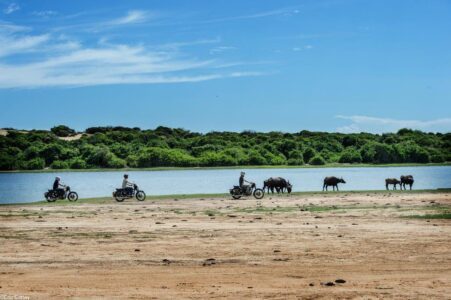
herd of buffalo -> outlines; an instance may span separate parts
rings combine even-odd
[[[283,192],[291,193],[292,189],[292,185],[289,180],[287,180],[281,177],[272,177],[264,181],[263,186],[263,190],[268,192],[274,193],[275,190],[278,193],[285,193]],[[396,190],[396,186],[399,185],[400,190],[406,190],[406,185],[410,186],[410,190],[412,190],[412,186],[414,182],[414,179],[412,175],[402,175],[399,180],[395,178],[389,178],[385,179],[385,185],[387,190],[389,190],[389,185],[393,185],[393,190]],[[323,191],[325,190],[327,191],[329,186],[332,186],[334,191],[336,190],[339,191],[338,186],[339,183],[346,183],[345,179],[332,176],[324,178],[323,185]]]

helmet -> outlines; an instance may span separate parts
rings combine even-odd
[[[55,180],[60,181],[60,177],[57,176],[55,179]]]
[[[128,174],[124,174],[124,178],[128,178]]]

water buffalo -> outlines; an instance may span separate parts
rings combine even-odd
[[[343,178],[339,178],[333,176],[329,177],[324,178],[323,190],[324,192],[324,188],[327,191],[328,186],[333,186],[333,187],[334,192],[336,187],[337,191],[339,191],[338,187],[338,183],[346,183],[344,179]]]
[[[263,185],[263,189],[264,191],[266,187],[269,194],[270,189],[272,193],[274,193],[274,189],[276,189],[277,193],[284,192],[285,188],[289,194],[292,190],[292,186],[291,183],[283,178],[279,177],[272,177],[264,181]]]
[[[410,190],[412,190],[412,186],[414,182],[414,179],[412,175],[407,175],[405,176],[401,176],[400,179],[400,185],[401,191],[403,186],[404,188],[405,191],[406,189],[406,184],[410,186]]]
[[[393,185],[393,190],[396,190],[396,185],[399,184],[400,186],[400,190],[401,188],[401,182],[395,178],[387,178],[386,180],[385,178],[386,189],[389,190],[389,185]]]

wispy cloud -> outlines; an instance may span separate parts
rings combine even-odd
[[[299,51],[305,50],[309,50],[313,49],[313,46],[311,45],[305,45],[301,47],[293,47],[292,50],[296,52]]]
[[[394,132],[402,128],[408,128],[426,131],[443,132],[451,132],[451,118],[444,118],[424,121],[418,120],[402,120],[358,115],[348,116],[339,115],[335,117],[337,118],[351,121],[351,124],[337,128],[337,131],[345,133],[368,132],[380,133],[389,132]]]
[[[300,12],[298,8],[296,7],[285,7],[283,8],[266,11],[251,14],[236,16],[220,18],[212,19],[203,21],[200,23],[214,23],[221,22],[238,20],[253,19],[263,18],[280,15],[289,16],[298,14]]]
[[[236,50],[236,47],[228,46],[219,46],[214,48],[209,51],[210,54],[216,54],[221,53],[232,50]]]
[[[11,23],[5,22],[0,21],[0,34],[8,34],[26,31],[29,31],[30,29],[29,27],[17,25]]]
[[[162,83],[195,82],[224,78],[232,78],[248,76],[261,76],[265,73],[248,70],[229,70],[232,66],[209,59],[188,59],[186,54],[179,55],[179,49],[174,50],[161,47],[148,47],[141,45],[102,43],[92,46],[84,46],[81,42],[71,39],[64,35],[57,36],[50,34],[34,35],[11,31],[5,33],[0,31],[0,43],[5,46],[0,49],[0,88],[28,88],[60,86],[64,87],[115,84],[147,84]],[[9,59],[23,53],[30,53],[34,53],[25,62]],[[212,40],[204,40],[197,43],[207,43]],[[185,42],[178,45],[184,45],[190,42]]]
[[[110,24],[113,25],[119,25],[132,24],[143,23],[154,17],[154,14],[148,11],[140,10],[130,10],[132,11],[128,11],[126,15],[117,19],[111,21]]]
[[[0,35],[0,42],[3,46],[0,49],[0,57],[7,56],[11,54],[15,54],[38,50],[37,47],[42,44],[49,40],[49,34],[43,34],[45,35],[28,36],[17,38],[13,38],[8,36]]]
[[[39,17],[47,18],[51,16],[54,16],[58,14],[56,11],[50,10],[44,10],[42,11],[36,11],[32,12],[32,15]]]
[[[11,3],[3,10],[4,14],[11,14],[20,9],[20,6],[18,4],[14,3]]]
[[[221,40],[219,37],[212,39],[202,39],[190,41],[168,43],[160,45],[154,48],[161,49],[170,49],[174,50],[185,47],[195,46],[209,44],[214,44],[219,43],[222,41]]]

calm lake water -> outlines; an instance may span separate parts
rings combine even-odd
[[[451,188],[451,166],[431,166],[427,167],[379,167],[357,168],[309,168],[287,169],[243,169],[248,180],[256,182],[257,186],[261,187],[265,179],[274,176],[281,176],[291,181],[294,191],[322,191],[322,182],[324,177],[329,176],[343,177],[347,183],[340,185],[340,190],[344,191],[357,190],[378,190],[385,189],[385,178],[394,177],[398,178],[402,175],[413,175],[415,179],[414,189],[424,189]],[[50,173],[0,173],[0,203],[8,203],[31,202],[43,200],[43,194],[52,184],[55,176],[60,176],[63,183],[67,184],[83,198],[109,196],[116,187],[120,187],[122,180],[123,171],[114,171],[110,172],[72,172]],[[216,170],[205,170],[129,171],[130,180],[137,183],[148,195],[211,193],[226,193],[233,185],[237,184],[240,170],[234,169],[220,169]]]

